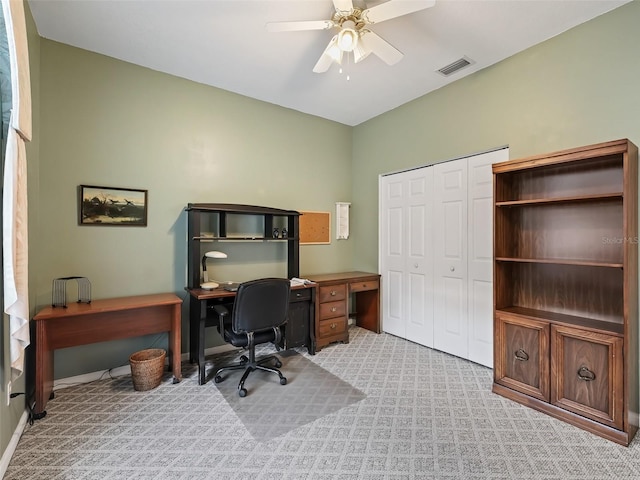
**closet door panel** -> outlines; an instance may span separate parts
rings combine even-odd
[[[502,149],[495,151],[477,155],[468,158],[468,245],[468,291],[469,359],[475,362],[493,368],[493,184],[492,163],[508,160],[508,149]]]
[[[383,177],[381,178],[380,195],[381,218],[380,233],[380,262],[383,279],[383,331],[429,346],[432,346],[433,332],[432,293],[432,244],[431,235],[432,213],[431,200],[433,175],[431,169],[426,167]]]
[[[405,338],[404,309],[404,298],[406,289],[404,283],[405,255],[405,215],[406,179],[404,173],[380,178],[380,215],[381,213],[379,238],[380,258],[380,273],[385,280],[382,284],[382,328],[385,332]]]
[[[467,277],[467,163],[464,159],[435,165],[433,168],[434,172],[434,282],[435,289],[434,302],[434,348],[465,358],[468,354]]]
[[[432,195],[433,173],[431,168],[425,167],[408,172],[409,195],[407,201],[407,233],[408,251],[405,266],[407,289],[406,306],[409,314],[405,317],[406,332],[406,338],[413,341],[429,347],[433,346],[433,314],[432,299],[433,295],[432,236]]]

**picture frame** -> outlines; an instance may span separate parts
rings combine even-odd
[[[96,226],[147,226],[148,206],[148,190],[87,185],[78,185],[78,224]]]

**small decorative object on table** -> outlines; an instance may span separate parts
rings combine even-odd
[[[288,232],[286,228],[282,228],[281,236],[284,240],[284,238],[288,238]]]
[[[70,277],[64,277],[58,278],[53,280],[52,303],[52,307],[61,307],[66,308],[66,283],[70,280],[77,280],[78,288],[78,303],[91,303],[91,285],[87,277],[72,276]]]
[[[273,235],[272,233],[273,238],[278,238],[279,236],[279,230],[278,228],[274,228],[273,231]]]

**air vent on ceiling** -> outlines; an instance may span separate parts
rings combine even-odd
[[[472,60],[467,57],[463,57],[448,65],[441,68],[437,70],[441,75],[448,76],[456,72],[461,69],[466,67],[474,63]]]

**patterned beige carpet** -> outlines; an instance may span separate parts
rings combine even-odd
[[[237,385],[242,375],[242,371],[223,374],[224,380],[216,385],[229,405],[255,440],[265,442],[339,410],[366,397],[363,393],[295,351],[279,353],[282,364],[281,370],[287,379],[287,385],[281,386],[277,375],[259,370],[252,372],[245,383],[248,394],[243,398],[238,396]],[[221,358],[220,364],[232,363],[237,358],[231,357]]]
[[[516,479],[577,480],[640,479],[640,440],[637,436],[629,447],[623,447],[491,393],[492,370],[385,334],[378,335],[354,326],[350,331],[350,344],[333,344],[312,357],[301,351],[302,356],[363,393],[364,398],[265,441],[257,440],[239,414],[212,381],[199,387],[195,368],[185,363],[185,380],[172,386],[169,374],[161,386],[149,392],[134,392],[129,376],[56,391],[56,398],[47,404],[47,417],[27,426],[8,469],[5,480],[142,480],[248,480],[330,480]],[[299,380],[283,387],[273,378],[274,387],[287,390]],[[235,388],[235,375],[221,384],[228,382]],[[250,399],[255,382],[248,384]]]

